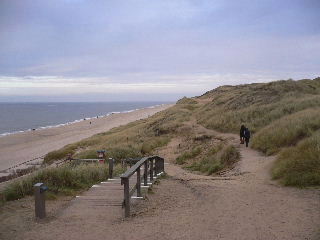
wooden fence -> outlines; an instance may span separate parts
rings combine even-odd
[[[143,179],[143,186],[148,186],[148,176],[149,174],[151,184],[153,182],[155,177],[159,174],[164,172],[164,159],[158,156],[151,156],[149,157],[145,157],[140,160],[123,174],[120,176],[121,180],[121,185],[124,185],[124,198],[123,205],[125,208],[125,217],[130,217],[130,200],[135,191],[137,192],[137,197],[141,197],[141,183]],[[136,183],[132,189],[130,189],[130,179],[136,172]],[[141,177],[141,168],[143,168],[143,173]]]

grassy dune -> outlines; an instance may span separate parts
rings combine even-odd
[[[252,147],[269,155],[279,153],[273,172],[274,177],[287,185],[299,186],[320,185],[319,163],[320,164],[318,139],[319,140],[318,130],[320,129],[320,78],[309,80],[292,81],[292,80],[234,86],[224,86],[208,92],[198,98],[201,100],[207,100],[207,103],[197,110],[198,122],[208,128],[217,129],[221,131],[238,133],[240,124],[245,124],[253,132]]]
[[[320,108],[316,108],[308,109],[291,114],[274,121],[258,132],[253,139],[252,146],[257,149],[269,155],[279,152],[283,147],[295,146],[298,142],[313,135],[320,127]]]
[[[238,149],[237,149],[232,145],[228,145],[220,144],[207,149],[199,161],[195,161],[190,165],[185,168],[187,168],[191,170],[198,171],[210,175],[223,169],[227,168],[231,166],[240,159],[240,154]]]
[[[69,152],[77,158],[96,158],[96,150],[103,149],[107,149],[107,157],[112,157],[118,160],[133,157],[140,157],[151,154],[155,149],[166,145],[175,134],[177,134],[176,130],[181,127],[183,122],[189,119],[190,110],[184,108],[184,104],[179,105],[179,104],[165,111],[156,114],[146,119],[133,122],[126,125],[115,128],[107,132],[101,133],[73,144],[68,145],[59,150],[51,152],[46,156],[44,162],[47,163],[51,163],[56,160],[62,159],[66,157]]]
[[[279,153],[273,172],[274,176],[285,184],[298,186],[319,185],[320,179],[319,174],[314,174],[309,166],[318,166],[320,159],[315,157],[318,150],[317,142],[319,137],[317,133],[320,128],[320,78],[312,80],[305,79],[298,81],[291,80],[233,86],[221,86],[196,98],[183,98],[174,106],[147,119],[134,122],[94,136],[79,142],[66,146],[60,150],[49,153],[45,158],[46,163],[65,158],[68,153],[72,153],[75,157],[88,158],[95,157],[97,149],[108,149],[108,155],[118,159],[133,157],[139,157],[152,154],[160,147],[165,146],[173,137],[180,136],[188,143],[182,151],[176,161],[184,167],[209,174],[213,173],[227,167],[239,158],[238,151],[225,143],[219,150],[218,143],[213,141],[209,144],[211,140],[199,142],[192,140],[194,134],[186,124],[190,120],[194,118],[203,126],[221,131],[238,133],[240,124],[245,124],[252,131],[252,147],[269,155]],[[294,151],[296,158],[292,155]]]
[[[147,119],[139,120],[66,146],[56,151],[51,152],[45,156],[44,164],[50,164],[54,161],[64,159],[70,152],[76,158],[95,158],[97,149],[107,149],[107,157],[112,157],[117,160],[154,154],[161,147],[166,146],[173,137],[179,137],[182,141],[178,151],[179,155],[175,161],[183,167],[207,174],[213,174],[231,166],[240,159],[239,150],[224,140],[206,135],[197,136],[191,124],[194,119],[204,127],[222,131],[238,133],[240,124],[244,124],[253,132],[252,147],[268,155],[277,154],[277,159],[272,170],[273,179],[277,179],[285,185],[304,187],[320,185],[320,78],[312,80],[284,81],[234,86],[223,86],[208,92],[199,97],[191,98],[182,98],[175,106],[151,116]],[[0,195],[3,201],[14,200],[33,193],[33,183],[44,182],[50,187],[49,197],[61,193],[68,194],[87,188],[95,183],[108,178],[108,169],[106,165],[65,165],[58,168],[51,168],[36,172],[9,185]]]
[[[274,179],[280,179],[281,182],[286,185],[300,186],[303,187],[305,186],[320,185],[320,133],[318,130],[313,136],[304,140],[300,142],[294,147],[287,148],[281,151],[279,155],[277,164],[273,167],[272,172]]]
[[[48,194],[51,198],[58,194],[63,194],[72,195],[78,191],[83,190],[88,188],[94,184],[102,181],[108,179],[108,165],[104,164],[83,164],[77,165],[69,164],[65,164],[61,166],[56,168],[50,168],[34,172],[33,174],[27,176],[20,179],[14,181],[6,187],[4,191],[0,195],[3,201],[9,201],[19,199],[27,195],[33,195],[33,186],[35,183],[42,182],[46,184],[49,188]],[[122,169],[117,165],[115,169],[115,174],[120,173]]]

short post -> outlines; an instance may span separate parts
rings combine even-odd
[[[122,178],[121,181],[122,184],[124,184],[124,199],[125,213],[125,217],[129,217],[130,215],[130,201],[129,184],[129,178]]]
[[[140,167],[138,167],[137,170],[137,181],[136,185],[137,193],[137,197],[141,197],[141,180]]]
[[[113,170],[114,160],[111,158],[109,158],[109,178],[112,179],[113,177]]]
[[[148,180],[148,163],[146,160],[144,163],[144,186],[145,186],[149,185],[147,184]]]
[[[153,159],[150,159],[150,180],[152,183],[153,179],[153,169],[154,171],[153,167],[154,169],[153,164]]]
[[[162,158],[157,158],[156,161],[155,166],[156,164],[156,175],[162,172],[164,172],[164,159]]]
[[[35,206],[35,214],[36,218],[40,218],[41,219],[46,217],[45,204],[45,191],[49,188],[42,183],[38,183],[34,185]]]

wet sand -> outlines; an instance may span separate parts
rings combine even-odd
[[[0,171],[8,168],[12,166],[44,155],[51,151],[56,150],[68,144],[73,143],[101,132],[107,131],[115,127],[126,124],[130,122],[150,116],[173,105],[167,104],[151,108],[146,108],[127,113],[122,113],[114,114],[104,117],[83,121],[69,125],[51,128],[47,129],[43,129],[21,133],[0,137]]]

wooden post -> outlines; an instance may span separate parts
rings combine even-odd
[[[159,172],[158,173],[164,172],[164,159],[163,158],[159,158],[158,161],[158,170]]]
[[[141,180],[140,167],[138,167],[137,170],[137,181],[136,185],[137,191],[137,197],[141,197]]]
[[[109,158],[109,178],[112,179],[113,177],[113,166],[114,160],[111,158]]]
[[[153,167],[154,169],[153,164],[153,159],[150,159],[150,180],[152,183],[153,179],[153,169],[154,171]]]
[[[130,200],[129,183],[129,178],[123,178],[122,180],[122,184],[124,184],[124,199],[125,213],[125,217],[129,217],[130,215]]]
[[[35,214],[36,218],[40,218],[41,219],[46,217],[45,202],[45,194],[46,188],[43,183],[38,183],[34,185],[34,189],[35,205]]]
[[[145,186],[149,185],[147,184],[148,180],[148,163],[146,160],[144,163],[144,186]]]

